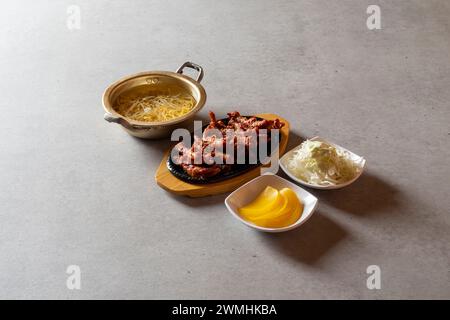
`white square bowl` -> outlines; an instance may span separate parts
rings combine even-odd
[[[225,200],[225,205],[234,217],[246,225],[260,231],[274,233],[288,231],[297,228],[309,219],[317,207],[318,199],[310,193],[297,185],[285,179],[273,174],[266,174],[258,177],[243,185],[228,196]],[[258,226],[242,218],[238,212],[238,209],[249,203],[257,197],[267,186],[271,186],[279,190],[283,188],[289,188],[293,190],[304,206],[303,211],[299,219],[294,224],[280,228],[268,228]]]
[[[365,166],[366,160],[362,157],[338,145],[319,137],[315,137],[308,140],[313,141],[318,141],[325,142],[333,146],[337,149],[348,153],[350,158],[360,169],[357,175],[352,179],[344,183],[336,185],[321,185],[309,183],[305,181],[298,178],[289,171],[286,164],[288,159],[289,159],[294,151],[301,147],[301,144],[295,147],[289,151],[284,154],[279,160],[279,164],[282,169],[291,179],[300,184],[311,188],[320,189],[339,189],[349,185],[356,181],[360,177],[363,172]]]

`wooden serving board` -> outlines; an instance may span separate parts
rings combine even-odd
[[[170,155],[171,147],[165,153],[155,175],[155,180],[160,187],[175,194],[191,197],[201,197],[229,192],[234,190],[243,184],[255,178],[260,175],[261,166],[254,168],[249,171],[245,172],[241,175],[215,183],[205,184],[190,184],[175,177],[167,168],[167,160]],[[274,114],[257,114],[255,116],[269,120],[273,120],[277,118],[286,124],[280,130],[279,156],[281,157],[285,151],[288,142],[290,125],[287,120]]]

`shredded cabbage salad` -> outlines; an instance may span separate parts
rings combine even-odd
[[[286,161],[286,165],[289,171],[298,178],[312,184],[321,185],[335,185],[344,183],[354,178],[361,168],[350,157],[349,153],[339,149],[325,142],[305,140],[298,149],[294,151],[291,157]]]

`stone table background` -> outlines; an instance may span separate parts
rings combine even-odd
[[[0,128],[0,298],[130,298],[219,298],[307,299],[314,298],[450,298],[449,166],[450,150],[450,2],[444,0],[312,1],[137,1],[30,1],[4,1],[0,11],[0,81],[2,124]],[[121,76],[145,70],[173,70],[187,60],[204,66],[208,102],[199,117],[205,118],[209,109],[221,116],[232,109],[247,113],[276,112],[290,120],[293,128],[290,148],[305,138],[320,134],[367,158],[367,172],[353,186],[337,191],[312,191],[320,200],[319,209],[306,225],[293,232],[275,235],[254,232],[231,217],[222,203],[226,195],[198,199],[178,198],[158,188],[153,176],[168,141],[143,141],[131,137],[115,125],[104,122],[101,101],[102,90]],[[366,26],[366,9],[371,3],[381,6],[382,29],[370,31]],[[66,267],[75,264],[81,267],[81,290],[66,289]],[[366,267],[377,264],[381,269],[381,290],[366,289]],[[81,10],[81,30],[67,29],[67,7],[77,4]]]

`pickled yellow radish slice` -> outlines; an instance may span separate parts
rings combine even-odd
[[[303,205],[298,198],[294,191],[288,188],[285,188],[280,191],[280,195],[284,200],[284,205],[277,210],[275,210],[266,214],[255,217],[248,217],[247,219],[255,224],[259,226],[266,227],[270,227],[275,228],[288,226],[296,222],[300,217],[303,210]]]
[[[251,217],[255,217],[266,214],[274,210],[278,210],[279,207],[284,205],[284,199],[280,196],[279,191],[272,187],[267,186],[261,194],[254,200],[250,203],[243,207],[239,209],[239,212],[242,216],[250,218]]]
[[[253,219],[251,219],[256,221],[262,219],[272,219],[283,215],[290,212],[294,207],[300,204],[300,202],[295,192],[288,188],[284,188],[279,192],[280,196],[284,199],[283,204],[283,206],[281,206],[277,209],[267,213],[268,214],[258,216]]]
[[[295,207],[289,212],[288,213],[278,217],[270,219],[266,219],[262,221],[261,220],[259,225],[264,227],[273,228],[280,228],[289,226],[293,224],[300,218],[303,211],[303,207],[304,206],[300,205]]]

